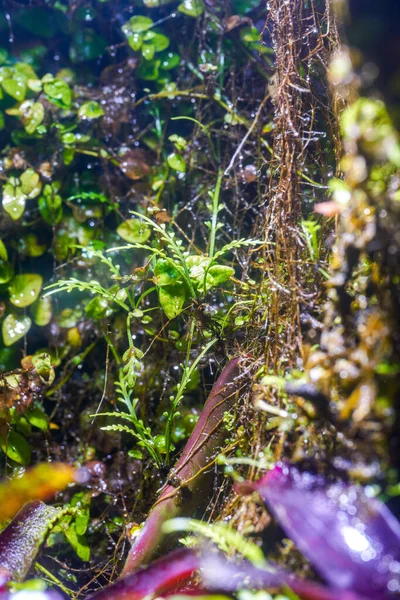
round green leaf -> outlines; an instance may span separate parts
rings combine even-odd
[[[8,181],[3,188],[3,197],[2,201],[3,207],[6,213],[14,220],[18,220],[22,215],[24,211],[26,202],[26,196],[23,192],[16,179],[12,177]]]
[[[12,431],[6,436],[0,436],[0,444],[1,448],[6,455],[12,460],[18,464],[25,465],[29,464],[31,456],[30,446],[26,439],[19,434],[13,431]]]
[[[36,325],[41,326],[46,326],[50,323],[52,316],[52,306],[50,297],[41,297],[34,303],[33,303],[30,309],[31,314]]]
[[[181,275],[177,268],[168,261],[164,259],[159,259],[156,264],[154,270],[154,274],[153,281],[158,287],[162,287],[175,284],[181,279]]]
[[[147,224],[142,222],[138,219],[131,219],[124,222],[117,228],[117,232],[120,237],[126,241],[133,243],[138,243],[142,244],[147,241],[151,234],[151,228]]]
[[[204,4],[203,0],[183,0],[183,2],[178,6],[178,10],[183,13],[191,17],[197,17],[201,15],[204,11]]]
[[[34,102],[31,100],[27,100],[21,104],[19,108],[19,112],[21,117],[21,120],[27,133],[32,134],[36,131],[37,127],[41,124],[43,120],[45,115],[45,111],[42,103],[38,102]]]
[[[142,46],[143,42],[143,34],[139,33],[131,33],[127,32],[126,34],[128,43],[131,48],[135,51],[139,51]]]
[[[125,24],[123,29],[124,31],[128,31],[132,33],[140,33],[146,31],[153,26],[153,20],[148,17],[140,15],[135,15]]]
[[[19,102],[21,102],[25,99],[27,88],[25,81],[18,77],[14,78],[7,78],[2,81],[2,86],[5,92],[10,96]]]
[[[161,69],[168,71],[173,69],[179,65],[180,63],[180,57],[177,53],[171,52],[164,52],[158,56],[161,61]]]
[[[152,60],[155,54],[155,46],[149,43],[144,43],[142,47],[142,56],[147,60]]]
[[[143,60],[139,66],[136,71],[136,76],[140,79],[151,81],[158,79],[159,75],[160,60]]]
[[[20,308],[27,307],[37,300],[42,287],[43,281],[42,277],[37,274],[24,274],[22,275],[16,275],[12,280],[8,288],[10,295],[10,302]]]
[[[29,168],[20,176],[20,180],[22,192],[30,199],[37,197],[40,193],[42,188],[42,183],[41,183],[39,174],[34,171],[33,169]]]
[[[58,106],[69,108],[72,102],[72,94],[71,90],[66,82],[60,79],[55,79],[45,83],[44,86],[44,91],[49,101]]]
[[[145,44],[148,43],[154,46],[155,52],[161,52],[165,50],[169,47],[170,41],[168,37],[162,34],[151,31],[147,31],[144,35],[143,40],[144,38]]]
[[[184,160],[182,156],[176,152],[172,152],[172,153],[168,155],[167,160],[168,165],[175,170],[179,172],[185,172],[186,170],[186,165]]]
[[[2,327],[2,331],[3,341],[6,347],[12,345],[25,336],[25,335],[29,330],[31,326],[31,320],[29,317],[16,315],[11,313],[6,316],[3,322]]]
[[[215,265],[210,267],[207,273],[207,280],[210,279],[211,287],[214,287],[223,283],[230,279],[234,274],[234,269],[230,267],[226,266],[219,265]]]
[[[96,119],[104,115],[104,112],[99,103],[95,101],[88,101],[81,106],[78,111],[78,117],[82,119]]]
[[[173,319],[181,313],[185,300],[185,289],[184,284],[178,283],[165,287],[160,287],[158,290],[159,294],[159,298],[160,304],[166,315],[169,319]]]

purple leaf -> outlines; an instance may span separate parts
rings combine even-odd
[[[290,587],[297,595],[307,600],[366,600],[361,596],[348,591],[339,591],[326,588],[319,584],[294,577],[281,568],[270,565],[266,565],[264,569],[255,566],[244,560],[239,562],[227,560],[224,556],[218,553],[208,552],[201,555],[199,561],[202,577],[202,586],[209,591],[217,592],[232,593],[242,589],[265,589],[269,590],[282,588],[284,586]]]
[[[0,571],[12,580],[20,581],[24,579],[32,565],[45,539],[47,534],[57,521],[65,512],[61,509],[49,506],[40,501],[34,501],[25,505],[6,528],[0,535]]]
[[[52,590],[48,591],[21,590],[14,593],[6,592],[0,594],[0,600],[63,600],[65,598],[58,593]]]
[[[236,394],[242,384],[238,379],[239,375],[239,358],[231,360],[223,370],[215,384],[205,404],[199,419],[171,475],[178,479],[178,486],[167,485],[150,512],[144,526],[129,553],[123,571],[124,575],[133,572],[140,566],[148,562],[160,548],[163,539],[162,526],[165,520],[180,516],[191,515],[207,496],[210,488],[207,480],[212,474],[212,469],[206,467],[219,451],[224,441],[226,434],[223,418],[225,412],[232,408],[236,399]]]
[[[88,600],[140,600],[148,596],[158,596],[167,594],[175,591],[185,585],[191,578],[198,568],[198,559],[196,554],[190,550],[185,548],[169,553],[164,557],[155,561],[148,567],[138,571],[95,593],[88,598]]]
[[[241,489],[257,490],[286,533],[310,561],[323,578],[336,590],[350,590],[368,598],[382,599],[391,598],[393,593],[400,591],[400,524],[383,503],[376,499],[368,497],[362,488],[341,482],[329,484],[324,477],[307,472],[300,472],[297,468],[284,464],[280,464],[257,482],[246,484]]]

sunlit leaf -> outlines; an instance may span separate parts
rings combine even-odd
[[[169,319],[173,319],[180,314],[184,305],[186,296],[185,292],[185,288],[183,284],[175,284],[165,287],[160,287],[158,290],[159,294],[159,298],[160,304],[166,315]]]
[[[95,101],[88,101],[79,108],[78,113],[79,118],[84,119],[96,119],[104,115],[104,112],[99,103]]]
[[[151,229],[148,224],[142,222],[138,219],[130,219],[125,221],[117,228],[117,232],[120,237],[126,241],[133,243],[145,243],[151,235]]]
[[[153,280],[156,285],[160,287],[163,287],[168,285],[172,285],[179,282],[181,278],[181,274],[174,266],[171,262],[164,259],[159,259],[156,264],[154,271],[154,275]]]
[[[142,56],[147,60],[152,60],[155,54],[155,49],[154,45],[148,43],[144,43],[142,46]]]
[[[59,106],[69,108],[72,102],[72,93],[70,88],[66,82],[60,79],[55,79],[44,84],[44,91],[49,101]]]
[[[184,160],[182,156],[175,152],[173,152],[168,155],[167,160],[169,166],[175,170],[179,172],[185,172],[186,170],[186,165]]]
[[[75,551],[78,556],[81,560],[87,562],[90,558],[90,548],[86,539],[84,535],[79,535],[76,530],[76,525],[75,520],[64,532],[64,534],[70,544]]]
[[[6,346],[11,346],[23,337],[29,330],[31,326],[31,320],[28,316],[16,315],[10,312],[5,318],[2,324],[2,331],[3,341]]]
[[[30,445],[22,435],[14,431],[10,431],[8,434],[0,436],[0,446],[3,451],[10,459],[19,464],[26,465],[30,463],[31,454]]]
[[[25,413],[25,417],[31,425],[37,428],[42,431],[48,431],[48,419],[45,412],[41,408],[37,407],[36,408],[30,409]]]
[[[45,326],[49,324],[51,320],[52,316],[52,312],[51,297],[40,297],[33,303],[30,309],[31,314],[36,325],[41,326]]]
[[[36,131],[37,127],[41,124],[43,120],[45,115],[45,111],[42,103],[38,102],[34,102],[31,100],[27,100],[21,104],[19,108],[19,112],[21,117],[21,120],[27,133],[32,134]]]
[[[153,26],[153,22],[151,18],[144,16],[140,15],[136,15],[131,17],[128,22],[124,26],[124,33],[126,30],[134,33],[140,33],[146,31]]]
[[[144,34],[143,38],[145,42],[151,44],[154,48],[156,52],[161,52],[167,49],[170,43],[170,41],[168,37],[162,34],[158,33],[154,31],[148,31]]]
[[[28,199],[31,199],[36,197],[40,194],[42,187],[39,174],[35,172],[32,168],[28,168],[20,177],[21,189]]]
[[[234,269],[230,267],[226,266],[218,265],[214,265],[209,268],[207,274],[207,278],[210,278],[212,280],[211,287],[217,286],[225,282],[231,278],[234,274]]]
[[[11,176],[8,181],[3,188],[3,197],[2,201],[3,207],[6,213],[14,220],[18,220],[22,215],[24,211],[26,202],[26,197],[16,179]]]
[[[2,86],[5,92],[17,101],[21,102],[25,99],[27,88],[26,82],[19,78],[8,78],[2,80]]]
[[[34,500],[48,500],[55,494],[74,481],[75,469],[71,466],[60,463],[43,463],[28,470],[20,477],[4,480],[0,482],[0,521],[2,522],[13,517],[27,502]],[[33,415],[34,409],[28,414]]]
[[[55,377],[55,373],[51,362],[51,358],[49,354],[45,352],[40,352],[32,355],[32,363],[36,370],[42,382],[47,385],[51,385],[53,382]]]
[[[197,17],[201,15],[204,11],[205,6],[203,0],[183,0],[183,2],[178,6],[178,10],[183,13],[191,17]]]
[[[10,302],[20,308],[27,307],[37,300],[43,284],[43,279],[41,275],[37,274],[24,274],[22,275],[16,275],[10,283],[8,288],[10,295]]]

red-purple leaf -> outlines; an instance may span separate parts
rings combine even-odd
[[[147,563],[159,549],[163,538],[162,525],[165,520],[180,516],[191,515],[209,493],[208,477],[212,474],[212,469],[205,468],[219,451],[224,441],[226,434],[223,418],[225,412],[232,408],[236,399],[236,393],[240,387],[241,383],[238,379],[239,375],[239,359],[235,358],[230,361],[224,369],[214,386],[205,404],[199,419],[185,447],[181,457],[172,472],[173,476],[179,480],[177,487],[168,484],[151,510],[143,528],[128,555],[123,573],[125,575],[134,571],[140,566]]]
[[[148,596],[157,596],[172,592],[187,584],[198,568],[198,559],[196,554],[190,550],[185,548],[170,553],[164,557],[155,561],[148,567],[131,574],[126,577],[90,596],[88,600],[140,600]]]
[[[301,471],[286,464],[280,464],[256,483],[246,484],[247,489],[257,490],[286,533],[296,544],[330,586],[338,590],[349,590],[369,598],[380,599],[391,598],[392,594],[400,591],[400,524],[383,503],[376,499],[368,497],[362,488],[341,482],[328,483],[324,477]]]

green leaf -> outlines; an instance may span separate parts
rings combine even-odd
[[[49,101],[58,106],[62,108],[70,108],[72,101],[72,92],[70,88],[66,82],[60,79],[55,79],[44,84],[44,91]]]
[[[39,102],[34,102],[31,100],[27,100],[21,104],[19,108],[20,117],[25,129],[28,134],[33,134],[37,128],[44,120],[45,112],[43,104]]]
[[[161,52],[167,49],[170,43],[170,39],[166,36],[162,34],[152,31],[147,31],[143,37],[145,44],[149,43],[154,46],[155,52]]]
[[[155,54],[155,49],[154,45],[148,43],[144,43],[142,46],[142,56],[147,60],[152,60]]]
[[[235,272],[233,268],[226,266],[219,265],[215,265],[210,267],[207,273],[207,284],[210,277],[211,281],[211,287],[217,286],[229,280],[233,276]]]
[[[172,52],[164,52],[158,56],[161,62],[160,67],[161,65],[161,69],[168,71],[173,69],[179,65],[181,60],[180,56],[176,53]]]
[[[106,298],[99,295],[91,299],[88,303],[85,308],[85,312],[87,316],[95,320],[101,320],[113,312],[109,309],[109,303]]]
[[[51,363],[51,359],[50,355],[46,352],[37,352],[32,357],[32,363],[36,370],[42,382],[47,385],[51,385],[53,383],[55,376],[54,370]]]
[[[26,196],[23,192],[17,181],[15,177],[10,177],[8,181],[3,188],[3,197],[2,201],[3,207],[6,213],[14,220],[18,220],[22,215],[24,211],[26,202]]]
[[[168,137],[169,141],[173,142],[175,146],[178,151],[183,151],[186,149],[187,145],[185,138],[176,134],[173,134]]]
[[[34,303],[33,303],[30,309],[31,314],[36,325],[41,326],[46,326],[50,323],[52,316],[52,312],[51,297],[41,297]]]
[[[82,119],[86,120],[96,119],[104,115],[104,112],[99,103],[95,101],[88,101],[81,106],[78,111],[78,117]]]
[[[139,33],[131,33],[127,32],[126,34],[128,43],[131,48],[135,51],[139,51],[142,46],[143,42],[143,34]]]
[[[46,184],[43,190],[43,194],[39,197],[38,204],[39,211],[43,219],[50,225],[57,224],[61,221],[63,213],[61,196],[57,192],[56,185]]]
[[[168,165],[175,170],[179,172],[185,172],[186,170],[186,165],[184,160],[182,156],[176,152],[172,152],[172,153],[168,155],[167,160]]]
[[[27,316],[23,316],[17,315],[10,313],[5,318],[2,325],[2,331],[3,341],[6,347],[12,345],[25,336],[25,335],[29,330],[31,326],[31,319]]]
[[[143,244],[147,241],[151,234],[151,229],[148,224],[142,222],[138,219],[131,219],[124,222],[117,228],[117,232],[120,237],[126,241],[133,243],[139,243]]]
[[[5,92],[10,96],[19,102],[21,102],[25,99],[27,88],[26,82],[19,78],[7,78],[2,80],[2,86]]]
[[[41,183],[39,174],[35,172],[32,168],[29,168],[20,176],[20,180],[22,192],[30,199],[37,197],[40,193],[42,188],[42,183]]]
[[[4,243],[0,238],[0,260],[4,261],[8,261],[8,253],[5,245]]]
[[[231,10],[233,15],[241,15],[249,13],[260,5],[260,0],[232,0],[232,6]]]
[[[151,81],[158,79],[159,75],[160,60],[155,60],[148,61],[150,60],[143,60],[139,66],[136,71],[136,76],[140,79]]]
[[[37,235],[33,233],[28,233],[19,240],[18,241],[17,245],[18,251],[21,255],[33,257],[38,257],[42,255],[46,250],[46,245],[42,244],[39,244]]]
[[[204,11],[204,4],[203,0],[183,0],[183,2],[178,6],[178,10],[183,13],[191,17],[197,17],[201,15]]]
[[[135,15],[125,24],[123,29],[125,34],[125,30],[126,30],[132,33],[139,33],[149,30],[153,25],[153,20],[148,17],[139,15]]]
[[[37,274],[25,274],[23,275],[16,275],[12,280],[8,288],[10,295],[10,302],[20,308],[27,307],[37,300],[42,287],[43,281],[42,276]]]
[[[81,560],[87,562],[90,558],[90,549],[87,542],[86,538],[83,536],[78,534],[76,530],[76,524],[74,521],[64,532],[66,538],[78,556]]]
[[[181,313],[186,297],[184,284],[179,283],[165,287],[160,287],[158,290],[159,294],[159,298],[160,304],[166,315],[169,319],[173,319]]]
[[[0,261],[0,284],[2,284],[6,283],[10,281],[14,275],[14,268],[12,264],[8,262]]]
[[[75,63],[79,63],[94,60],[100,57],[104,52],[108,42],[100,35],[96,33],[94,29],[88,28],[84,28],[84,29],[77,31],[73,36],[71,41],[70,52],[69,52],[71,61]]]
[[[48,419],[45,413],[41,407],[37,407],[28,410],[25,414],[26,418],[31,425],[37,428],[42,431],[48,431]]]
[[[180,272],[168,261],[164,259],[159,259],[156,264],[154,270],[154,274],[153,281],[158,287],[162,287],[172,285],[179,282],[181,278]]]
[[[31,456],[30,446],[26,439],[19,434],[13,431],[12,431],[6,436],[0,436],[0,446],[3,451],[10,459],[19,464],[24,465],[29,464]]]

